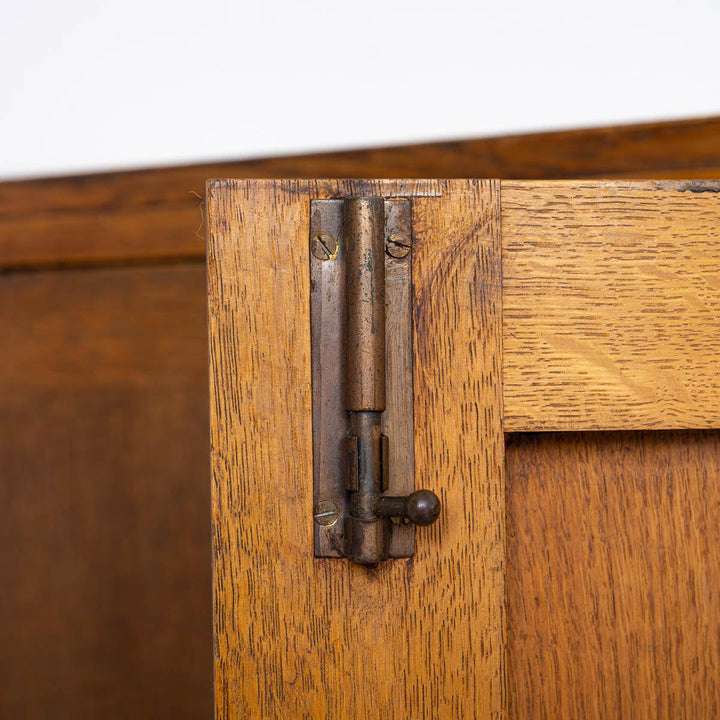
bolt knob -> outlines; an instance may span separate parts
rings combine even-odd
[[[439,498],[434,492],[427,490],[418,490],[407,496],[398,497],[390,496],[381,496],[376,499],[373,505],[373,511],[377,516],[403,518],[417,525],[425,526],[433,523],[439,516],[441,507]]]
[[[435,493],[429,490],[418,490],[407,497],[406,516],[413,524],[424,526],[432,524],[439,516],[441,507],[439,498]]]

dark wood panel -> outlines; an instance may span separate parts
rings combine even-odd
[[[716,718],[720,713],[720,501],[720,431],[682,432],[542,434],[510,435],[507,446],[507,538],[508,665],[511,718]]]
[[[0,183],[0,267],[103,262],[157,258],[203,257],[205,248],[202,229],[204,185],[207,178],[337,177],[476,178],[521,179],[634,176],[639,178],[720,177],[720,118],[681,121],[458,141],[266,159],[16,182]]]
[[[211,598],[206,357],[205,273],[201,262],[186,266],[0,275],[0,509],[0,718],[203,718],[212,713]]]

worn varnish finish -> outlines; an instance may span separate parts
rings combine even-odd
[[[585,177],[720,178],[720,118],[707,118],[669,122],[457,141],[181,167],[0,183],[0,268],[172,260],[205,257],[203,208],[204,184],[208,177],[264,178],[283,177],[442,177],[539,179]]]
[[[506,430],[689,428],[720,427],[720,375],[716,364],[720,353],[720,182],[589,182],[538,183],[506,182],[502,183],[504,307],[504,393]]]
[[[606,719],[715,718],[720,715],[720,525],[720,434],[716,431],[675,432],[532,434],[510,436],[507,449],[507,550],[508,654],[511,718]]]
[[[500,258],[497,185],[478,182],[343,183],[218,181],[209,185],[209,252],[213,501],[215,580],[215,665],[217,717],[414,717],[502,717],[505,701],[503,655],[504,540],[503,535],[503,440],[500,411]],[[418,533],[415,559],[387,562],[372,570],[335,559],[313,558],[308,247],[310,198],[353,191],[366,194],[427,196],[414,199],[414,265],[416,340],[416,476],[441,494],[444,511],[438,524]]]
[[[206,311],[197,300],[205,291],[205,268],[198,264],[172,267],[81,270],[52,273],[15,273],[0,278],[0,717],[44,720],[48,718],[209,718],[212,712],[210,553],[206,350]]]

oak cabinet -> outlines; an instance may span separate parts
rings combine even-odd
[[[0,584],[0,717],[210,718],[213,711],[211,557],[204,181],[210,177],[271,177],[720,178],[720,122],[716,119],[696,120],[129,172],[0,183]],[[558,239],[533,248],[531,268],[503,261],[506,280],[516,273],[503,305],[523,327],[523,336],[502,336],[518,358],[524,346],[538,357],[537,367],[505,366],[506,383],[518,388],[513,407],[504,407],[504,483],[504,551],[495,535],[455,544],[465,569],[471,566],[466,548],[477,548],[483,582],[472,591],[482,594],[499,572],[486,561],[504,552],[504,666],[497,671],[507,685],[504,703],[510,716],[538,716],[563,707],[567,716],[593,715],[601,698],[626,715],[645,698],[649,717],[670,716],[678,708],[701,717],[717,672],[710,650],[715,610],[713,538],[717,538],[717,438],[714,429],[677,429],[702,420],[714,385],[697,371],[713,359],[708,345],[689,346],[675,384],[665,368],[683,359],[682,347],[638,324],[657,360],[662,383],[627,375],[634,357],[626,352],[631,325],[614,338],[598,321],[621,314],[634,278],[629,268],[615,277],[616,305],[601,297],[585,330],[598,333],[595,349],[610,358],[602,370],[600,395],[574,395],[582,368],[563,385],[563,354],[576,357],[583,351],[566,328],[546,345],[537,333],[537,314],[559,310],[522,302],[525,277],[544,295],[557,257],[557,271],[573,269],[572,247]],[[445,356],[440,308],[429,305],[417,320],[426,337],[438,331],[425,356],[453,391],[416,409],[416,423],[429,422],[430,434],[419,431],[416,452],[418,474],[451,432],[459,437],[480,423],[460,400],[487,344],[473,335],[468,364]],[[677,271],[665,247],[663,265],[653,277],[646,258],[636,258],[649,293],[632,307],[646,318],[664,306],[676,337],[684,318],[697,322],[708,299],[693,282],[710,257],[698,243],[687,249],[698,261],[662,305],[653,306],[655,295]],[[415,279],[427,286],[456,283],[446,312],[467,313],[458,303],[477,278],[455,274],[452,255],[428,258]],[[468,495],[445,510],[455,512],[475,495],[448,471],[456,463],[483,463],[485,450],[464,445],[446,457],[433,488]],[[529,413],[520,391],[524,373],[545,389],[537,428],[522,430]],[[418,536],[417,569],[429,544],[464,526],[444,519]],[[534,214],[522,220],[523,188],[515,187],[516,238],[546,211],[535,205]],[[472,656],[466,653],[452,680],[475,692]],[[482,634],[472,640],[481,658],[498,658],[499,648]],[[430,650],[417,646],[408,676],[417,678]],[[707,203],[711,194],[688,189],[671,195]],[[497,617],[497,604],[474,607],[474,617]],[[675,424],[652,424],[652,407],[660,407]],[[596,423],[581,432],[574,429],[583,409]],[[705,400],[694,405],[677,393],[684,386]],[[561,426],[552,411],[556,398],[569,414]],[[619,431],[601,431],[609,416],[625,423]],[[557,294],[558,308],[572,311],[571,297]],[[440,706],[441,693],[423,697],[429,709]],[[610,260],[594,245],[593,266]],[[462,520],[484,528],[485,514]],[[286,681],[291,688],[296,668],[286,665]],[[657,647],[655,665],[639,662]],[[509,185],[501,193],[504,208],[512,199]],[[468,623],[466,613],[458,612],[451,622]],[[416,378],[427,389],[434,376]],[[493,499],[493,519],[503,514]],[[618,402],[633,409],[615,413]],[[398,586],[382,585],[394,597]]]

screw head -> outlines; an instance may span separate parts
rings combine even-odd
[[[386,241],[385,249],[389,256],[399,259],[405,257],[409,254],[411,247],[411,242],[409,237],[403,233],[394,231]]]
[[[336,505],[330,501],[321,501],[315,506],[314,519],[317,524],[324,526],[332,526],[337,522],[339,515],[339,511]]]
[[[314,257],[322,261],[332,260],[338,257],[338,243],[336,238],[329,233],[318,233],[311,239],[311,252]]]

